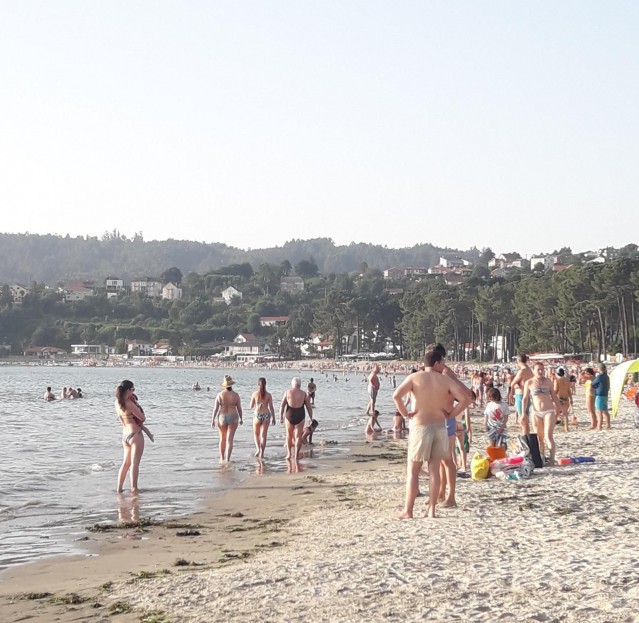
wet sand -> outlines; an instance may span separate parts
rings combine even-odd
[[[585,431],[587,418],[580,403],[578,409],[582,429],[566,433],[557,429],[558,456],[595,456],[596,464],[537,469],[531,479],[520,481],[458,479],[458,508],[438,510],[437,520],[424,519],[424,502],[418,499],[415,520],[395,521],[403,503],[406,441],[378,440],[354,448],[348,459],[336,461],[330,470],[254,477],[238,488],[209,501],[207,510],[179,523],[88,533],[87,550],[98,555],[50,559],[0,574],[0,620],[150,622],[349,621],[564,621],[623,622],[639,621],[639,562],[636,551],[639,523],[637,430],[633,426],[630,407],[626,405],[611,431]],[[476,416],[475,446],[485,444]]]

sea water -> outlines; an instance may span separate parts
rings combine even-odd
[[[76,553],[87,526],[104,522],[132,521],[142,517],[159,520],[191,513],[201,507],[205,498],[236,486],[252,474],[285,471],[284,426],[279,423],[279,405],[295,371],[274,370],[149,367],[136,366],[124,368],[39,365],[7,366],[0,366],[1,401],[0,412],[0,568],[32,561],[43,556]],[[364,439],[365,411],[368,398],[363,374],[323,373],[301,372],[303,389],[312,375],[318,387],[314,417],[319,421],[312,450],[306,450],[300,464],[303,469],[322,468],[331,457],[348,451],[349,443]],[[147,418],[147,425],[155,436],[155,444],[146,439],[139,480],[140,495],[131,497],[127,478],[124,494],[116,494],[117,475],[122,459],[121,428],[114,410],[114,390],[122,379],[131,379]],[[224,373],[232,374],[244,411],[244,425],[237,430],[231,467],[218,465],[218,432],[210,427],[212,410]],[[278,425],[270,428],[266,459],[262,466],[253,456],[255,450],[249,401],[259,376],[267,377],[267,389],[272,393]],[[390,425],[392,385],[384,378],[377,402],[383,424]],[[59,398],[63,386],[83,389],[83,399],[46,401],[42,398],[48,385]],[[198,381],[202,389],[194,392],[192,385]]]

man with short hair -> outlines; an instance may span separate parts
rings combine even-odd
[[[527,399],[525,406],[523,400],[524,386],[527,381],[533,378],[533,372],[528,365],[528,356],[522,353],[518,355],[517,364],[519,368],[510,386],[508,396],[508,400],[510,403],[514,395],[514,402],[517,416],[517,420],[521,423],[522,435],[528,435],[530,432],[529,413],[530,409],[530,403]]]
[[[368,385],[367,387],[369,396],[369,400],[366,412],[367,415],[374,416],[376,405],[376,399],[380,386],[379,373],[381,369],[379,364],[375,363],[371,372],[368,378]]]
[[[404,509],[399,519],[413,518],[413,509],[419,486],[418,477],[424,461],[428,462],[429,470],[429,498],[427,508],[427,516],[434,519],[440,483],[439,464],[450,455],[446,421],[447,417],[454,420],[470,404],[471,399],[455,380],[443,374],[445,366],[441,352],[431,350],[426,353],[424,371],[414,373],[407,377],[394,392],[393,398],[397,411],[405,418],[411,419],[408,447],[406,496]],[[402,398],[410,393],[412,394],[414,411],[409,413]],[[449,405],[456,400],[458,404],[449,412]]]

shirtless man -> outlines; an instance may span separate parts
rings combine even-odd
[[[375,412],[377,395],[380,387],[379,373],[381,369],[378,363],[373,365],[373,369],[368,378],[368,388],[369,400],[366,412],[367,415],[373,417]]]
[[[533,378],[533,372],[528,365],[528,358],[526,354],[519,354],[517,363],[519,368],[510,385],[508,396],[508,401],[512,404],[513,396],[517,416],[517,420],[521,423],[522,435],[528,435],[530,432],[529,411],[531,406],[528,400],[525,404],[523,400],[524,385],[527,381]]]
[[[309,382],[307,385],[307,392],[311,405],[315,406],[314,405],[315,403],[315,395],[317,387],[315,383],[314,382],[314,378],[311,377]]]
[[[55,400],[55,396],[52,391],[52,387],[47,387],[43,397],[45,401],[51,401]]]
[[[569,428],[568,423],[569,411],[573,406],[571,386],[570,381],[566,376],[565,369],[563,368],[558,368],[554,382],[554,389],[561,405],[561,415],[563,422],[565,432],[568,432]]]
[[[406,494],[405,505],[399,519],[412,518],[415,499],[418,492],[418,478],[424,461],[428,461],[429,471],[429,497],[426,516],[434,518],[440,484],[439,463],[450,455],[448,436],[445,422],[447,418],[454,419],[466,409],[472,399],[460,386],[458,382],[443,374],[445,366],[441,352],[431,350],[426,353],[424,371],[414,373],[407,377],[394,392],[393,399],[397,410],[404,417],[412,420],[409,436],[408,449]],[[408,412],[403,399],[410,392],[413,396],[414,411]],[[452,411],[448,411],[450,404],[457,399],[457,403]]]

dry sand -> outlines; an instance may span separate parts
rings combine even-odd
[[[0,575],[0,621],[206,622],[213,621],[254,622],[395,621],[581,621],[596,622],[639,621],[639,561],[636,547],[639,525],[637,429],[633,427],[630,407],[625,405],[612,431],[557,431],[558,456],[595,456],[596,464],[538,469],[530,479],[519,482],[458,480],[458,508],[440,510],[437,520],[423,519],[423,502],[418,500],[415,520],[395,521],[404,497],[405,441],[379,440],[354,449],[350,459],[325,472],[311,471],[253,478],[240,488],[210,501],[209,511],[191,517],[182,529],[168,523],[142,531],[122,530],[91,536],[90,546],[98,547],[101,556],[54,559]],[[89,600],[76,605],[62,602],[70,592]],[[49,592],[55,595],[38,599],[23,598],[29,592]],[[201,534],[179,537],[177,531],[191,528]],[[178,558],[199,566],[174,566]],[[475,445],[483,445],[483,435],[476,431]],[[583,428],[587,419],[580,406],[580,418]],[[128,607],[129,613],[112,614]]]

